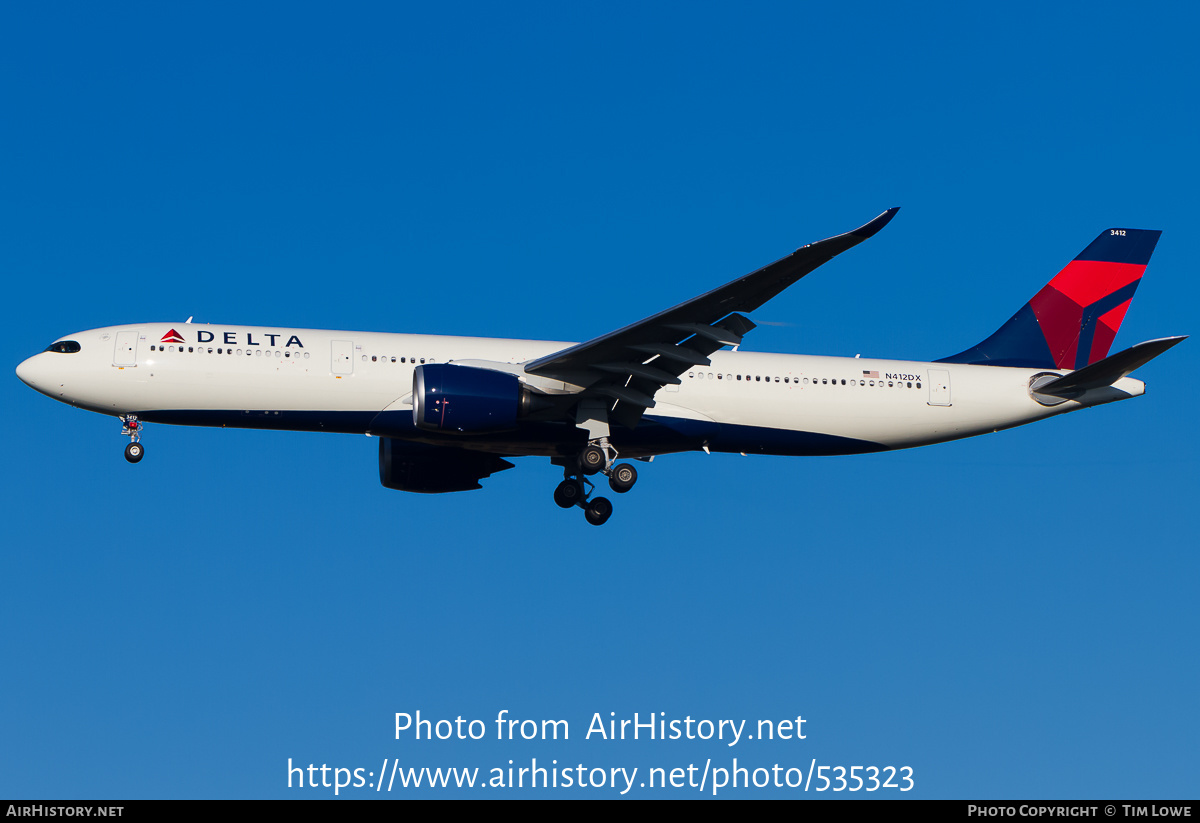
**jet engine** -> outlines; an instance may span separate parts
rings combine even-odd
[[[514,464],[497,455],[454,447],[440,446],[409,442],[381,436],[379,450],[379,474],[382,485],[388,489],[431,494],[471,490],[481,488],[479,481],[494,473],[512,468]]]
[[[514,374],[482,368],[449,364],[425,364],[414,369],[413,398],[413,423],[420,429],[452,434],[481,434],[515,429],[520,418],[550,404],[525,387]]]

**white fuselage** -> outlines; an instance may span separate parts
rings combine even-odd
[[[49,397],[83,408],[115,416],[132,414],[151,422],[377,434],[512,454],[552,454],[563,439],[578,437],[571,423],[529,425],[516,432],[482,436],[430,434],[403,422],[410,417],[414,367],[421,364],[469,361],[516,365],[570,347],[565,342],[236,326],[147,323],[90,330],[61,338],[80,344],[77,352],[45,351],[22,362],[17,371],[22,380]],[[1142,394],[1145,384],[1131,377],[1054,406],[1041,405],[1029,393],[1030,379],[1047,370],[888,360],[724,351],[713,353],[711,365],[684,372],[680,385],[663,388],[637,430],[613,430],[614,446],[632,457],[692,449],[779,454],[837,454],[905,448],[996,431],[1069,411]],[[574,387],[531,380],[541,391],[570,392]]]

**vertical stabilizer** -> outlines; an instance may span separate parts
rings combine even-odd
[[[974,347],[939,362],[1038,368],[1079,369],[1106,357],[1161,233],[1156,230],[1122,229],[1106,229],[995,333]]]

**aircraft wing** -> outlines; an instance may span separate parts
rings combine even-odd
[[[665,385],[681,383],[679,376],[692,367],[711,364],[708,356],[725,345],[738,345],[755,324],[739,312],[751,312],[830,259],[876,234],[892,219],[899,208],[891,208],[866,224],[850,232],[805,245],[788,256],[704,294],[625,327],[525,364],[525,372],[585,387],[587,394],[602,396],[614,402],[609,417],[632,428],[645,410],[654,406],[653,395]]]

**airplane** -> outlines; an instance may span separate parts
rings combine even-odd
[[[601,526],[612,515],[612,502],[595,494],[598,473],[616,494],[631,491],[639,475],[631,461],[686,451],[784,455],[843,455],[894,450],[965,438],[1143,394],[1145,384],[1127,375],[1187,337],[1159,338],[1107,355],[1161,232],[1135,229],[1106,229],[995,333],[960,353],[931,362],[740,352],[743,337],[757,326],[746,316],[821,265],[879,232],[898,212],[894,207],[853,231],[809,244],[758,270],[645,319],[582,343],[220,325],[136,323],[67,334],[16,367],[19,379],[54,400],[120,418],[129,463],[143,459],[143,423],[368,434],[379,438],[378,467],[383,487],[434,494],[479,489],[484,478],[515,466],[507,457],[542,456],[564,470],[552,499],[562,508],[582,508],[588,523]]]

